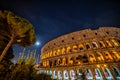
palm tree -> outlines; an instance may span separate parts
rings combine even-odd
[[[4,56],[5,56],[7,51],[12,45],[13,44],[18,44],[25,47],[32,45],[35,41],[36,39],[33,26],[30,22],[25,19],[20,17],[16,15],[10,11],[4,10],[6,11],[0,11],[0,38],[4,39],[5,40],[9,42],[6,44],[6,46],[3,51],[1,55],[0,56],[0,60],[1,62]]]

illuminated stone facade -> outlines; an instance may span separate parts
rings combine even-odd
[[[51,77],[56,79],[63,80],[120,80],[120,28],[110,27],[100,27],[100,28],[95,30],[87,29],[75,32],[61,36],[50,41],[48,43],[44,45],[42,49],[40,59],[41,57],[40,63],[41,67],[40,70],[41,72],[45,72],[51,75]],[[85,79],[82,79],[83,78]]]

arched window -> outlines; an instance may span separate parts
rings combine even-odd
[[[108,47],[112,47],[112,45],[109,40],[106,40],[106,43]]]
[[[46,64],[46,66],[49,66],[49,61],[47,61]]]
[[[58,79],[61,80],[62,80],[62,71],[58,71]]]
[[[56,56],[56,50],[53,51],[53,56]]]
[[[81,61],[83,62],[81,63],[88,63],[88,59],[87,55],[84,54],[82,57]]]
[[[79,46],[79,50],[83,50],[84,48],[83,44],[80,44]]]
[[[48,59],[50,57],[50,53],[48,51],[47,55],[48,53]]]
[[[57,64],[57,60],[54,60],[54,66],[58,65]]]
[[[99,41],[100,48],[101,47],[105,47],[105,45],[103,41]]]
[[[52,78],[57,79],[57,72],[56,71],[52,72],[54,73],[54,77]]]
[[[91,63],[95,62],[96,60],[93,54],[91,54],[90,56],[89,54],[89,59]]]
[[[50,70],[50,77],[52,77],[52,70]]]
[[[58,59],[57,62],[58,65],[61,65],[61,61],[62,63],[61,59]]]
[[[52,55],[52,51],[50,51],[50,57],[54,56]]]
[[[90,69],[86,69],[86,76],[87,80],[92,80],[93,78],[92,73]]]
[[[113,66],[113,70],[115,74],[117,79],[120,80],[120,72],[118,68],[114,67]]]
[[[52,63],[53,65],[52,61],[49,61],[50,68],[51,66],[52,68]]]
[[[115,60],[120,60],[120,56],[119,55],[116,51],[112,51],[111,54],[112,54],[112,58],[113,56]]]
[[[96,52],[96,54],[97,60],[101,62],[105,60],[104,59],[101,53],[100,52]]]
[[[105,75],[107,80],[113,80],[113,77],[109,69],[107,68],[104,69],[104,73]]]
[[[73,56],[72,58],[68,58],[68,62],[71,66],[73,64],[74,60]]]
[[[62,54],[65,54],[65,48],[62,48]]]
[[[49,74],[49,70],[47,70],[47,74]]]
[[[66,70],[64,70],[64,80],[68,80],[69,76],[68,78],[68,71]]]
[[[71,53],[71,47],[69,45],[67,48],[67,52],[66,50],[67,53]]]
[[[80,69],[77,70],[78,77],[82,75],[82,70]]]
[[[60,55],[60,49],[57,49],[57,55]]]
[[[90,49],[90,45],[88,44],[86,44],[86,49]]]
[[[71,80],[75,80],[76,74],[74,70],[70,70],[70,76]]]
[[[63,58],[62,60],[62,64],[65,65],[67,64],[66,59],[67,58]]]
[[[99,69],[97,67],[95,70],[95,74],[96,80],[103,80],[102,75]]]
[[[78,47],[75,45],[74,44],[72,51],[74,52],[78,52]]]
[[[119,46],[118,42],[115,40],[113,39],[111,40],[115,46]]]
[[[44,64],[45,68],[47,66],[47,62],[45,60]]]
[[[109,61],[113,60],[109,52],[105,52],[105,57],[107,61]]]
[[[81,63],[82,55],[78,55],[76,58],[77,64],[81,64],[82,62]]]
[[[98,48],[98,46],[96,42],[92,42],[93,48]]]

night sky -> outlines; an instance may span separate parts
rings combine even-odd
[[[101,26],[109,26],[120,27],[120,13],[119,2],[118,2],[115,0],[75,0],[42,0],[44,1],[38,0],[0,0],[0,9],[3,10],[10,10],[20,17],[23,17],[30,21],[33,24],[35,31],[37,39],[36,43],[34,45],[27,48],[26,51],[31,50],[31,51],[36,49],[37,50],[37,54],[40,54],[41,48],[44,44],[53,39],[62,35],[72,32],[88,28],[95,29],[99,28]],[[17,45],[12,46],[14,50],[14,54],[17,54],[23,50],[23,48]],[[18,56],[19,55],[15,55],[15,60]],[[40,43],[37,43],[38,42]]]

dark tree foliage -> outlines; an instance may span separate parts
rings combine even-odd
[[[4,10],[5,11],[0,11],[0,41],[2,41],[6,43],[6,46],[5,46],[3,51],[2,52],[0,56],[0,63],[6,54],[9,48],[14,44],[18,44],[25,47],[32,45],[35,41],[36,39],[33,26],[29,21],[23,18],[16,15],[10,11]]]

